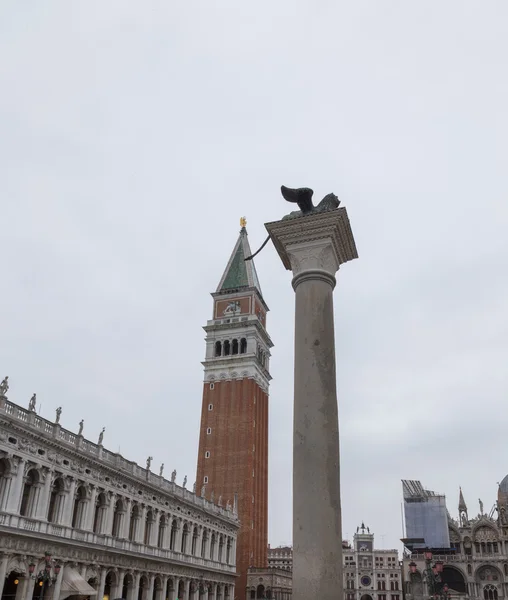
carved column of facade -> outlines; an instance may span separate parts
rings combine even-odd
[[[8,473],[3,476],[0,480],[0,511],[7,510],[7,506],[12,485],[13,479],[15,480],[15,475]]]
[[[143,545],[144,540],[144,536],[146,524],[147,505],[143,504],[137,526],[136,531],[135,541]]]
[[[151,573],[148,577],[148,591],[146,595],[146,599],[148,600],[152,600],[153,598],[154,589],[155,581],[155,576]]]
[[[113,526],[114,512],[117,498],[117,494],[113,492],[110,492],[109,497],[109,503],[106,515],[103,524],[102,533],[107,535],[111,535]]]
[[[125,498],[125,512],[123,520],[123,528],[120,537],[124,539],[128,539],[129,535],[131,515],[131,511],[132,509],[131,504],[132,502],[130,498]]]
[[[174,550],[177,552],[181,552],[181,543],[183,532],[183,522],[181,518],[177,518],[177,528],[176,535],[175,546]]]
[[[35,584],[35,579],[32,577],[27,576],[29,577],[26,577],[26,582],[21,600],[31,600],[33,596]]]
[[[170,540],[171,530],[172,520],[169,514],[166,514],[165,526],[162,543],[162,548],[164,549],[168,549],[170,545]]]
[[[292,285],[295,291],[295,360],[294,401],[293,469],[293,597],[297,600],[316,598],[323,600],[341,600],[343,596],[339,442],[333,302],[333,291],[336,284],[335,274],[341,264],[357,257],[356,247],[345,208],[338,208],[327,212],[269,223],[266,227],[285,267],[293,272]]]
[[[96,485],[90,484],[91,491],[90,494],[90,498],[88,502],[86,517],[86,522],[84,528],[87,531],[93,531],[96,504],[97,494],[98,489]]]
[[[158,509],[154,509],[152,513],[152,518],[153,518],[150,531],[150,535],[148,541],[148,545],[151,546],[156,547],[158,542],[158,537],[160,521],[161,514]]]
[[[134,582],[132,588],[132,593],[128,599],[126,600],[137,600],[139,596],[139,592],[141,577],[141,573],[136,573],[134,577]]]
[[[0,562],[0,599],[3,593],[3,589],[5,584],[5,580],[7,575],[7,567],[9,558],[8,555],[4,554],[1,559]]]
[[[112,590],[112,593],[110,594],[110,598],[122,598],[123,586],[125,574],[125,570],[119,568],[117,575],[116,583]],[[97,595],[96,600],[102,600]]]
[[[232,566],[236,566],[236,538],[232,537],[231,547],[230,556],[230,565]]]
[[[217,600],[218,585],[215,581],[212,585],[212,600]]]
[[[53,472],[51,469],[43,468],[44,476],[44,484],[40,494],[39,500],[37,504],[35,515],[36,518],[42,520],[47,520],[48,515],[49,503],[51,492],[51,488],[53,480]]]
[[[56,581],[52,588],[52,595],[50,590],[50,592],[49,592],[52,596],[52,600],[60,600],[60,596],[63,577],[65,569],[65,565],[62,561],[61,564],[61,568],[56,580]]]
[[[204,533],[204,526],[199,524],[198,529],[198,535],[196,543],[195,554],[196,555],[194,556],[201,557],[201,553],[203,537]]]
[[[26,460],[21,457],[17,458],[17,469],[15,477],[11,485],[10,492],[7,503],[7,512],[19,514],[20,504],[21,506],[21,498],[23,490]]]
[[[95,597],[96,600],[102,600],[104,596],[105,585],[106,583],[106,578],[108,569],[106,568],[102,568],[101,570],[99,584],[97,591],[97,595]]]
[[[76,490],[77,480],[73,476],[70,480],[70,484],[68,493],[65,499],[64,509],[63,514],[62,525],[67,526],[72,526],[72,520]]]
[[[190,600],[190,586],[191,582],[190,579],[186,579],[185,582],[184,595],[184,599],[182,600]]]

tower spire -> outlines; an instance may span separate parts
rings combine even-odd
[[[467,506],[464,499],[463,493],[461,487],[459,489],[459,503],[458,505],[459,513],[462,512],[467,512]]]
[[[250,248],[246,226],[246,220],[243,216],[240,221],[241,229],[237,240],[216,291],[216,293],[226,294],[238,290],[246,290],[249,288],[255,288],[262,297],[262,293],[256,270],[253,260],[245,261],[252,253]]]

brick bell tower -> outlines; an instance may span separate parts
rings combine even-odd
[[[266,314],[269,309],[265,303],[253,261],[244,261],[251,253],[247,235],[245,219],[241,219],[241,231],[218,287],[213,296],[213,317],[204,328],[206,332],[206,355],[204,364],[204,383],[196,481],[198,492],[202,489],[209,500],[213,496],[216,503],[220,497],[223,505],[236,503],[241,526],[237,540],[237,568],[236,597],[244,600],[249,567],[267,567],[268,521],[268,417],[269,365],[270,349],[273,345],[266,329]]]

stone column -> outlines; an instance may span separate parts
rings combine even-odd
[[[51,492],[51,488],[53,477],[53,471],[45,468],[44,473],[45,476],[43,489],[36,509],[36,513],[35,518],[42,520],[47,520],[48,514],[49,504]]]
[[[324,600],[341,600],[343,596],[342,551],[338,417],[334,329],[333,290],[336,284],[335,274],[341,264],[358,257],[345,207],[266,224],[266,227],[285,267],[293,272],[292,284],[296,295],[295,319],[294,435],[293,440],[293,599],[298,600],[317,598]]]
[[[66,498],[65,498],[63,519],[62,520],[62,525],[67,526],[71,526],[74,508],[75,497],[77,481],[73,476],[70,482],[69,490]]]
[[[106,568],[102,568],[100,576],[100,580],[96,596],[95,595],[95,600],[102,600],[104,596],[104,592],[105,588],[107,573],[108,569]],[[86,565],[85,567],[85,573],[86,571]]]
[[[88,501],[88,505],[86,515],[86,522],[83,528],[84,529],[89,532],[93,531],[94,522],[95,516],[96,500],[98,488],[94,483],[90,485],[91,490],[90,497]]]
[[[7,574],[7,567],[9,559],[9,556],[4,554],[1,559],[0,564],[0,598],[1,598]]]
[[[17,463],[17,473],[11,484],[10,493],[8,498],[6,512],[18,514],[20,507],[25,475],[25,466],[26,462],[24,458],[20,457]]]
[[[65,568],[64,562],[60,562],[61,568],[56,580],[56,581],[52,589],[52,595],[51,591],[49,592],[52,596],[52,600],[59,600],[64,572]]]
[[[114,599],[122,597],[123,586],[125,574],[124,570],[120,569],[117,573],[117,577],[116,584],[111,591],[110,598]],[[98,596],[96,600],[102,600]]]

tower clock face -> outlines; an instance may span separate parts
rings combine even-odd
[[[368,547],[367,544],[361,544],[359,549],[361,552],[365,552],[368,551]]]
[[[368,576],[364,576],[361,578],[361,582],[362,586],[367,587],[371,584],[371,578]]]

